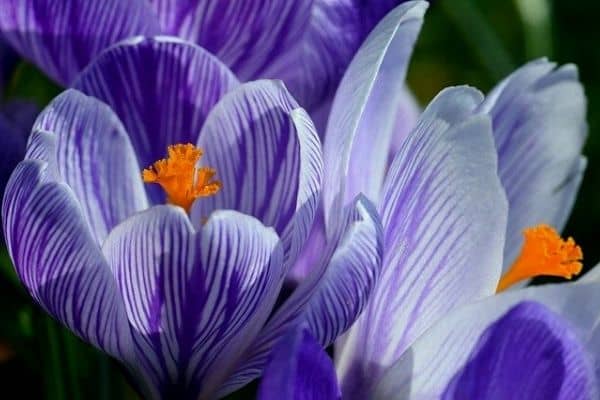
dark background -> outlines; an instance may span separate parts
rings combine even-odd
[[[514,69],[528,61],[543,56],[562,64],[571,62],[578,64],[589,102],[588,117],[590,133],[585,150],[589,164],[577,202],[565,234],[573,236],[584,250],[586,270],[595,265],[600,260],[600,250],[597,245],[600,216],[600,191],[597,186],[600,178],[600,40],[600,3],[594,0],[438,0],[428,13],[409,72],[408,83],[422,104],[426,104],[438,91],[447,86],[467,83],[486,92]],[[32,303],[16,280],[7,256],[3,249],[0,259],[0,397],[8,399],[108,399],[135,398],[117,365],[61,328]],[[28,98],[42,106],[61,90],[30,65],[20,61],[3,94],[3,99]]]

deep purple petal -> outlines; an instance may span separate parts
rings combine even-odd
[[[553,394],[559,398],[570,398],[567,394],[578,387],[583,376],[584,390],[590,390],[590,375],[595,373],[585,363],[577,362],[578,345],[573,346],[573,331],[577,336],[577,340],[581,340],[590,358],[587,362],[593,363],[598,379],[598,350],[600,346],[598,338],[600,315],[600,284],[566,284],[538,286],[504,293],[456,310],[438,322],[412,346],[386,374],[377,389],[377,399],[393,399],[397,396],[404,399],[440,398],[452,380],[462,376],[467,380],[469,371],[463,369],[472,359],[480,363],[483,355],[491,353],[497,361],[493,363],[500,368],[494,372],[511,372],[503,367],[502,360],[514,362],[515,357],[523,357],[519,364],[526,366],[530,356],[534,362],[541,349],[536,347],[542,340],[532,343],[528,341],[535,332],[534,326],[545,325],[561,340],[541,355],[551,355],[562,346],[566,348],[564,365],[568,366],[560,389]],[[531,317],[541,323],[532,324],[522,321],[510,327],[508,337],[490,339],[490,334],[482,336],[483,332],[516,305],[522,302],[534,301],[542,304],[561,317],[548,312],[537,312],[534,307]],[[492,389],[495,384],[491,369],[484,374],[490,378],[478,379],[482,389]],[[525,377],[543,379],[534,366],[520,372]],[[531,386],[541,391],[546,386],[537,381]],[[499,383],[510,387],[509,383],[499,379]],[[570,325],[574,330],[564,328],[565,324]],[[470,398],[490,398],[478,396],[470,396]],[[514,364],[510,369],[520,370]],[[538,366],[545,366],[537,359]],[[514,391],[515,396],[522,392]],[[468,373],[463,376],[460,371]],[[560,384],[561,379],[555,377]],[[536,398],[526,396],[522,398]]]
[[[278,239],[273,231],[264,227],[255,219],[236,212],[224,211],[214,213],[198,234],[194,230],[188,217],[180,207],[157,206],[132,217],[115,228],[108,237],[103,248],[124,298],[128,317],[133,327],[136,350],[146,374],[163,398],[195,398],[212,395],[234,365],[269,315],[283,281],[282,254]]]
[[[165,33],[177,36],[198,44],[215,55],[233,70],[240,79],[245,80],[265,76],[260,72],[284,51],[295,44],[308,22],[312,0],[256,0],[234,1],[210,0],[150,0]]]
[[[200,131],[209,112],[224,94],[238,84],[232,73],[217,59],[201,48],[174,38],[157,37],[153,38],[135,38],[121,43],[104,52],[79,76],[74,86],[85,93],[97,97],[111,107],[122,121],[130,137],[140,165],[144,168],[165,157],[169,145],[181,143],[196,143]],[[156,203],[164,203],[164,195],[156,185],[148,185],[147,189]]]
[[[509,217],[504,255],[505,269],[511,265],[521,249],[523,238],[522,232],[525,228],[542,223],[549,224],[560,230],[564,227],[576,197],[585,167],[585,161],[580,154],[587,135],[586,109],[587,104],[583,88],[579,80],[576,67],[570,64],[556,69],[556,64],[539,59],[524,66],[509,76],[488,95],[483,107],[492,117],[494,133],[499,160],[499,174],[509,202]]]
[[[133,362],[131,342],[123,301],[107,264],[80,211],[80,207],[72,192],[63,184],[57,183],[48,175],[45,163],[34,160],[25,160],[17,167],[8,184],[2,207],[3,226],[8,249],[20,279],[31,295],[46,311],[88,342],[125,362]]]
[[[393,133],[399,101],[410,56],[419,31],[427,6],[427,2],[412,2],[397,7],[384,18],[368,37],[354,58],[342,80],[333,103],[324,144],[325,177],[323,195],[326,221],[346,203],[362,192],[373,201],[377,201],[388,161],[387,156]]]
[[[267,226],[274,227],[281,237],[284,245],[287,260],[294,261],[309,233],[317,205],[321,187],[322,165],[320,142],[310,119],[289,94],[281,82],[264,80],[244,84],[224,97],[211,112],[201,133],[198,145],[206,151],[202,162],[216,169],[218,178],[224,185],[216,196],[201,199],[195,203],[192,213],[192,219],[199,222],[213,211],[220,209],[233,209],[256,217]]]
[[[318,342],[323,346],[327,346],[348,328],[363,310],[380,272],[382,249],[382,234],[379,218],[374,208],[366,198],[360,196],[345,210],[344,215],[322,255],[318,264],[311,274],[292,294],[270,319],[244,357],[244,361],[222,389],[221,393],[227,393],[259,376],[267,360],[272,347],[286,331],[297,324],[306,323]]]
[[[351,398],[362,398],[384,369],[395,361],[411,343],[436,321],[454,308],[494,293],[500,276],[503,235],[506,225],[507,204],[496,171],[496,157],[489,116],[473,114],[483,98],[480,93],[468,87],[457,87],[443,90],[425,110],[417,126],[404,143],[391,166],[385,181],[380,207],[384,232],[384,264],[381,277],[367,309],[349,332],[343,343],[338,343],[336,361],[344,392]]]
[[[156,18],[145,0],[106,0],[100,1],[72,0],[0,0],[0,28],[6,40],[25,58],[32,61],[46,73],[60,84],[68,86],[82,69],[98,54],[105,48],[118,41],[134,35],[152,35],[160,33]]]
[[[277,400],[281,399],[298,400],[334,400],[341,399],[341,395],[332,361],[320,345],[307,329],[293,329],[280,340],[273,350],[270,360],[265,369],[258,393],[258,400]]]
[[[148,202],[141,178],[141,170],[128,136],[118,118],[107,105],[93,98],[71,89],[54,99],[42,112],[36,121],[34,127],[36,138],[31,140],[27,157],[41,159],[56,167],[57,179],[65,183],[71,188],[81,205],[84,217],[89,225],[96,240],[101,243],[113,227],[134,213],[148,207]],[[57,137],[48,144],[41,143],[36,136],[53,134]],[[44,152],[43,157],[37,152]],[[46,150],[40,147],[47,146]]]

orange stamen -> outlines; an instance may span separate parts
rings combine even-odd
[[[554,276],[569,279],[581,272],[583,254],[581,249],[570,236],[566,241],[562,239],[552,227],[542,224],[524,230],[524,243],[520,254],[509,270],[503,275],[497,287],[497,292],[501,292],[512,285],[523,280],[539,276]]]
[[[191,144],[177,144],[168,147],[168,157],[157,161],[151,166],[142,172],[143,181],[147,183],[157,183],[163,188],[167,195],[167,202],[180,206],[188,212],[196,198],[214,195],[222,188],[221,182],[213,179],[216,173],[214,169],[207,167],[198,168],[197,163],[203,154],[202,150]]]

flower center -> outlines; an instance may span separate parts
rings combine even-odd
[[[497,288],[498,293],[520,281],[542,275],[561,277],[569,279],[581,272],[583,254],[581,249],[571,237],[564,241],[552,227],[542,224],[524,230],[524,243],[520,254],[512,266],[502,277]]]
[[[209,167],[197,167],[197,163],[203,154],[202,150],[191,144],[176,144],[168,147],[168,158],[156,161],[152,166],[142,171],[142,180],[147,183],[157,183],[163,188],[167,195],[167,201],[172,204],[180,206],[189,212],[193,203],[197,198],[215,195],[221,188],[221,182],[213,179],[216,171]]]

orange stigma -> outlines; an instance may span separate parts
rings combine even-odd
[[[581,272],[583,254],[581,249],[571,237],[564,241],[553,228],[545,224],[541,224],[524,230],[524,243],[520,254],[509,270],[503,275],[497,287],[497,292],[501,292],[514,284],[523,280],[539,276],[554,276],[569,279]]]
[[[203,154],[202,150],[191,144],[177,144],[168,147],[168,157],[155,162],[151,167],[143,170],[142,175],[143,181],[147,183],[157,183],[163,188],[167,195],[167,201],[172,204],[180,206],[188,212],[196,198],[214,195],[221,189],[221,182],[213,179],[216,172],[213,168],[205,167],[198,168],[197,163]]]

